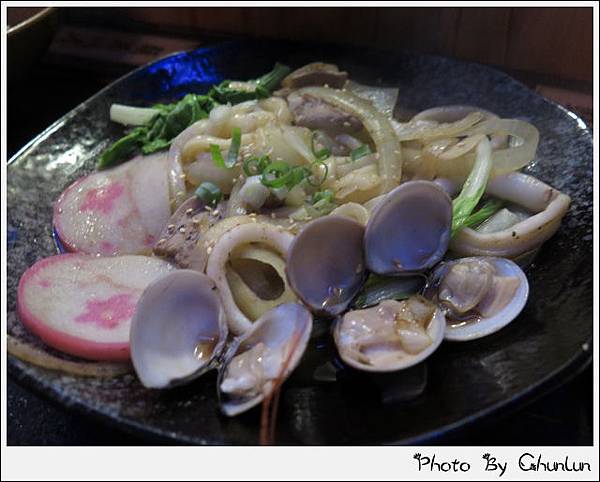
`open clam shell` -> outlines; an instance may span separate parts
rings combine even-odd
[[[298,365],[306,348],[312,328],[312,315],[303,305],[296,303],[285,303],[269,311],[256,321],[248,332],[234,340],[225,354],[218,378],[218,392],[221,409],[226,416],[235,416],[259,404],[272,393],[276,383],[282,383]]]
[[[384,275],[391,275],[424,270],[433,266],[442,259],[448,247],[452,218],[452,203],[446,192],[438,185],[429,181],[409,181],[392,190],[374,209],[367,225],[364,239],[366,264],[370,271]]]
[[[404,326],[396,323],[409,308],[410,300],[401,301],[385,300],[377,306],[361,310],[350,311],[336,321],[333,332],[337,350],[342,360],[348,365],[359,370],[371,372],[392,372],[405,369],[419,363],[431,355],[440,345],[444,338],[446,323],[443,311],[429,302],[430,318],[424,327],[412,330],[410,326]],[[415,302],[419,304],[427,302],[421,297],[414,297]]]
[[[149,388],[165,388],[184,383],[201,375],[214,366],[214,361],[224,348],[228,332],[224,312],[214,282],[204,274],[190,270],[178,270],[153,283],[144,291],[138,303],[132,320],[130,335],[131,356],[134,368],[142,384]]]
[[[306,225],[295,238],[290,247],[287,257],[286,273],[291,287],[301,300],[315,313],[327,316],[335,316],[344,311],[361,288],[365,278],[365,266],[363,252],[363,241],[364,227],[354,220],[340,216],[328,216],[314,220]]]
[[[480,338],[496,332],[510,323],[517,317],[526,304],[529,292],[529,285],[526,275],[518,265],[509,259],[490,257],[471,257],[457,259],[440,264],[434,271],[432,275],[432,281],[426,291],[426,296],[436,300],[442,305],[446,305],[448,324],[445,334],[445,339],[453,341],[467,341]],[[493,266],[495,280],[489,286],[483,287],[485,283],[481,280],[477,279],[469,283],[461,282],[457,279],[448,281],[451,269],[456,266],[482,262]],[[453,319],[449,307],[459,303],[453,300],[459,298],[464,308],[469,308],[473,316],[465,316]],[[470,290],[468,294],[458,292],[461,290]],[[505,281],[498,284],[497,279]],[[444,288],[446,293],[440,293]]]

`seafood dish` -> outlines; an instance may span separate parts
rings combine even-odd
[[[398,372],[422,363],[440,347],[490,336],[518,319],[530,296],[526,268],[542,245],[555,234],[570,206],[570,196],[522,171],[535,157],[540,135],[535,126],[521,119],[504,118],[473,105],[447,105],[431,108],[399,121],[394,112],[403,95],[398,89],[358,84],[336,65],[316,62],[294,69],[280,64],[258,79],[222,81],[204,94],[188,94],[174,103],[139,106],[112,104],[109,119],[124,126],[124,135],[98,156],[96,171],[72,183],[55,201],[52,226],[60,253],[36,262],[20,277],[16,308],[22,325],[50,347],[71,357],[64,362],[8,342],[9,353],[33,364],[81,375],[79,359],[102,363],[86,375],[114,376],[133,370],[144,388],[163,391],[192,382],[212,369],[218,372],[215,391],[223,417],[232,417],[262,405],[264,440],[273,428],[280,388],[302,361],[316,324],[325,327],[336,349],[336,363],[366,374]]]

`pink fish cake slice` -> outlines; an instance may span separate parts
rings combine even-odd
[[[170,216],[169,190],[167,176],[166,153],[161,153],[148,156],[139,156],[120,166],[104,171],[96,172],[76,181],[61,194],[54,207],[54,225],[61,242],[69,251],[108,256],[127,254],[148,254],[168,221]]]
[[[129,359],[129,336],[130,324],[138,299],[149,284],[173,270],[173,266],[158,258],[135,255],[112,257],[98,257],[79,254],[62,254],[40,260],[26,271],[20,279],[17,296],[17,311],[23,324],[50,346],[66,353],[91,360],[122,361]]]

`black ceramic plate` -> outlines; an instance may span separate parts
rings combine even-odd
[[[301,367],[285,385],[281,398],[276,438],[280,444],[380,444],[443,441],[443,435],[515,406],[557,386],[591,360],[592,312],[592,136],[578,116],[542,98],[503,73],[486,67],[438,57],[384,54],[368,50],[259,44],[229,44],[171,56],[134,72],[106,88],[49,128],[12,159],[8,168],[8,332],[26,339],[15,313],[16,284],[25,269],[39,259],[57,252],[51,234],[52,204],[67,185],[93,169],[96,156],[122,132],[107,118],[111,102],[141,105],[178,98],[188,92],[201,92],[225,78],[251,79],[269,70],[277,59],[293,66],[320,59],[337,63],[359,82],[399,87],[401,110],[411,112],[443,104],[474,104],[505,117],[524,119],[538,127],[541,137],[536,159],[527,170],[572,197],[572,206],[556,236],[547,242],[528,271],[532,294],[522,314],[512,324],[490,337],[467,343],[446,343],[424,364],[399,376],[380,379],[361,376],[346,370],[328,372],[322,366],[333,357],[326,327],[315,333]],[[214,374],[207,375],[188,386],[167,392],[144,390],[132,374],[105,381],[66,376],[23,363],[9,355],[9,372],[57,400],[158,439],[203,444],[254,444],[258,442],[259,410],[229,420],[218,413]],[[319,366],[320,381],[313,374]]]

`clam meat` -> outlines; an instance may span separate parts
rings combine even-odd
[[[433,273],[431,285],[427,288],[427,296],[436,301],[444,311],[448,322],[445,338],[449,340],[464,341],[482,337],[497,331],[515,319],[524,307],[528,296],[528,284],[526,276],[518,265],[509,259],[486,257],[461,258],[440,264]]]
[[[233,341],[224,358],[223,365],[219,373],[218,386],[221,409],[227,416],[234,416],[257,405],[284,381],[299,363],[306,348],[312,328],[312,315],[303,305],[296,303],[287,303],[280,305],[264,314],[247,333]]]
[[[356,369],[374,372],[387,372],[400,370],[415,365],[426,358],[437,349],[443,340],[446,323],[443,313],[435,304],[419,295],[414,295],[404,301],[387,300],[374,307],[361,310],[349,311],[337,321],[334,330],[334,338],[340,356],[345,363]]]

